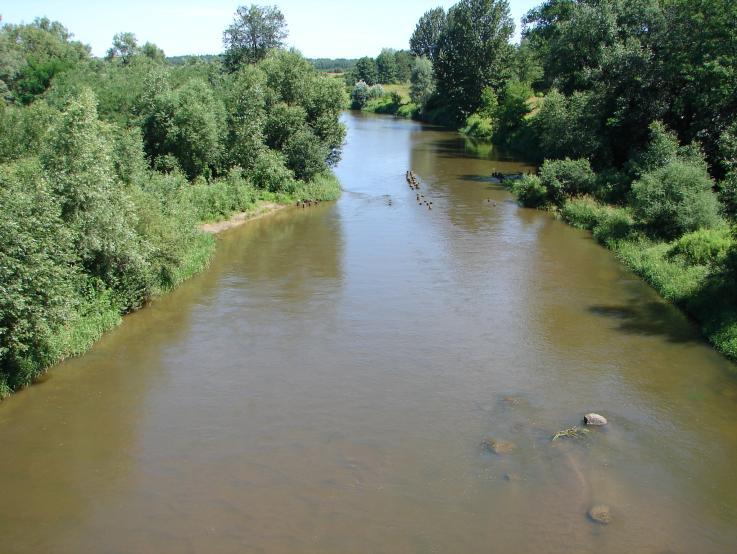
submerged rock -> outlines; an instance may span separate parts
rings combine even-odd
[[[589,413],[584,416],[584,424],[592,426],[602,426],[607,425],[608,421],[605,417],[599,414],[595,413]]]
[[[511,453],[516,449],[516,445],[513,443],[508,441],[491,439],[486,439],[482,442],[482,446],[486,449],[498,455]]]
[[[516,482],[521,480],[522,478],[520,474],[513,472],[504,475],[504,480],[508,482]]]
[[[611,521],[611,511],[608,505],[598,505],[591,508],[588,513],[588,517],[594,522],[601,524],[609,524]]]

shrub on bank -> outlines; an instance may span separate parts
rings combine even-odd
[[[720,229],[701,229],[682,236],[673,244],[669,251],[669,255],[673,257],[681,257],[691,264],[698,265],[718,264],[725,261],[727,254],[733,243],[729,229],[725,227]]]
[[[461,128],[460,132],[468,136],[485,140],[490,140],[493,138],[494,130],[494,124],[492,119],[477,113],[471,115],[466,119],[465,126]]]
[[[722,225],[717,197],[712,191],[713,184],[705,168],[699,165],[680,160],[673,160],[664,166],[645,174],[632,185],[631,201],[635,218],[648,232],[665,239],[672,239],[701,228],[715,228]]]
[[[562,206],[567,198],[591,193],[595,190],[596,178],[588,160],[584,159],[572,160],[568,158],[561,160],[546,160],[540,168],[539,174],[542,185],[546,188],[549,200],[558,206]]]
[[[546,206],[549,201],[547,188],[542,183],[541,179],[535,175],[524,175],[521,179],[514,181],[511,187],[512,193],[516,195],[521,204],[526,207],[535,208],[540,208]]]

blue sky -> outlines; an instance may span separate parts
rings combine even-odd
[[[232,20],[239,1],[131,0],[123,2],[31,0],[11,0],[0,5],[0,12],[4,23],[28,23],[38,16],[45,16],[61,22],[81,41],[92,46],[94,55],[103,55],[116,32],[129,31],[135,33],[140,43],[151,41],[163,48],[167,55],[200,54],[214,54],[222,51],[222,31]],[[358,2],[350,0],[256,0],[256,4],[276,4],[285,15],[289,29],[288,45],[298,48],[307,57],[359,57],[365,55],[376,56],[382,47],[406,48],[409,37],[419,17],[427,10],[440,5],[448,9],[456,0],[367,0]],[[520,16],[543,0],[511,0],[510,5],[519,37]],[[242,5],[252,3],[241,0]]]

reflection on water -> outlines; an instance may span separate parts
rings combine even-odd
[[[348,114],[349,143],[337,172],[346,191],[339,202],[306,209],[291,208],[223,234],[211,269],[129,318],[87,355],[54,368],[51,378],[0,405],[0,534],[0,552],[209,552],[729,552],[737,548],[737,499],[733,462],[737,457],[737,388],[731,366],[706,346],[690,323],[623,268],[588,236],[541,213],[517,208],[507,193],[487,180],[492,171],[525,171],[527,167],[474,149],[453,133],[390,118]],[[583,413],[593,410],[606,414],[611,424],[578,440],[550,441],[556,431],[578,424]],[[593,524],[585,514],[595,503],[611,506],[612,524]],[[513,442],[511,453],[493,454],[480,446],[483,439]],[[422,206],[403,178],[409,167],[422,179]]]

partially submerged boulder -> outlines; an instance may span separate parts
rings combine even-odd
[[[602,426],[607,425],[608,421],[605,417],[599,414],[595,413],[589,413],[584,416],[584,424],[591,426]]]
[[[508,454],[512,452],[516,449],[516,444],[508,441],[492,439],[486,439],[482,442],[482,446],[486,449],[496,454],[500,455],[504,454]]]
[[[588,513],[588,517],[594,522],[596,523],[605,525],[611,523],[611,511],[609,506],[601,504],[603,505],[597,505],[591,508]]]

